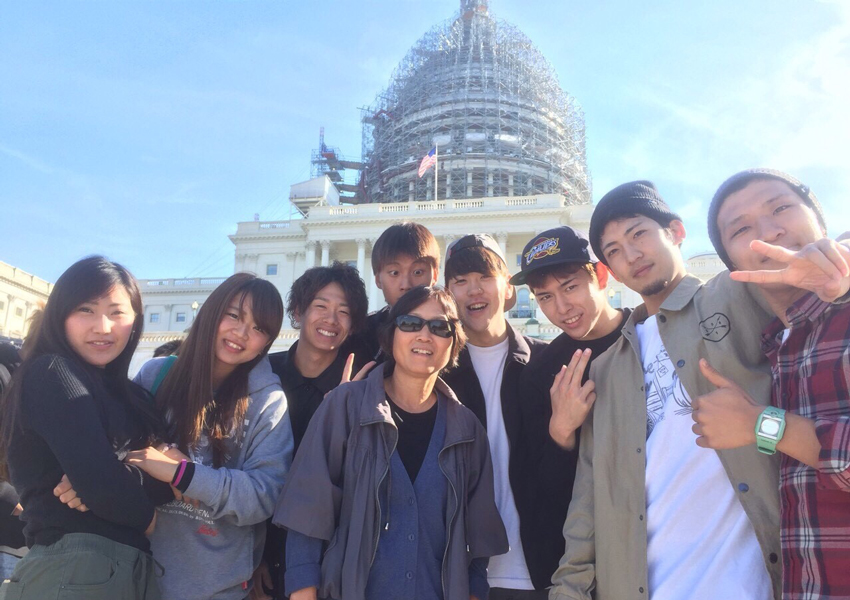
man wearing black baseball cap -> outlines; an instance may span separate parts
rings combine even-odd
[[[461,402],[477,415],[486,429],[493,463],[496,504],[507,531],[510,547],[507,553],[490,559],[487,575],[491,600],[545,600],[553,569],[541,569],[536,552],[538,541],[535,531],[526,526],[533,519],[536,508],[526,500],[526,465],[524,461],[526,440],[522,436],[520,410],[526,393],[520,385],[522,372],[530,360],[546,347],[544,342],[523,336],[507,323],[505,313],[515,304],[516,296],[504,256],[498,243],[489,234],[470,234],[455,240],[446,250],[445,271],[446,288],[453,294],[468,341],[458,358],[458,366],[442,376]],[[559,529],[563,521],[549,525]]]
[[[629,312],[610,307],[606,290],[608,273],[604,266],[597,263],[584,236],[573,228],[563,226],[544,231],[528,241],[520,258],[521,270],[509,280],[515,285],[527,284],[547,318],[563,332],[540,353],[534,356],[522,374],[521,387],[525,393],[521,404],[523,433],[526,453],[523,462],[527,480],[523,501],[534,509],[529,511],[531,521],[522,525],[535,533],[536,544],[526,552],[550,581],[565,547],[561,530],[571,498],[578,452],[576,448],[577,432],[592,405],[592,390],[584,387],[585,394],[578,401],[568,402],[565,391],[573,387],[581,389],[586,377],[586,364],[604,351],[619,337],[619,331]],[[588,356],[582,353],[586,348],[593,351]]]

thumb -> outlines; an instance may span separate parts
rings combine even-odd
[[[737,385],[723,376],[709,364],[707,360],[703,359],[700,359],[699,364],[700,369],[703,375],[707,380],[718,388],[727,387],[737,387]]]

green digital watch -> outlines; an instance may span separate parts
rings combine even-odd
[[[774,407],[767,407],[759,416],[755,428],[756,440],[756,444],[759,451],[765,454],[772,455],[776,453],[776,445],[782,438],[786,427],[785,414],[785,410]]]

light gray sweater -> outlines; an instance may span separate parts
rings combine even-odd
[[[249,595],[252,573],[261,560],[265,538],[265,521],[272,515],[291,463],[293,451],[293,439],[286,401],[279,379],[272,371],[268,359],[264,358],[249,374],[250,400],[243,425],[228,441],[225,464],[217,469],[212,466],[212,447],[204,436],[190,455],[195,465],[194,476],[184,495],[201,502],[199,508],[177,500],[158,508],[156,529],[150,538],[153,556],[166,570],[159,582],[164,600],[242,600]],[[147,362],[136,377],[136,382],[148,389],[152,387],[165,358],[158,358]]]

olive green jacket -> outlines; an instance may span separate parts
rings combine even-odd
[[[643,304],[632,313],[619,340],[592,363],[590,377],[596,384],[597,400],[581,431],[578,468],[572,500],[564,528],[566,551],[554,576],[549,600],[590,600],[593,589],[596,600],[619,600],[649,598],[648,580],[645,477],[646,425],[646,401],[639,343],[635,325],[648,318]],[[688,274],[663,303],[657,318],[660,335],[681,382],[692,399],[716,389],[704,378],[698,367],[699,358],[704,358],[722,374],[744,387],[757,402],[767,405],[770,400],[771,372],[760,346],[760,333],[771,317],[760,295],[747,285],[733,282],[725,271],[705,284]],[[752,446],[717,452],[729,479],[757,535],[777,600],[781,597],[781,571],[779,531],[778,456],[768,457]]]

